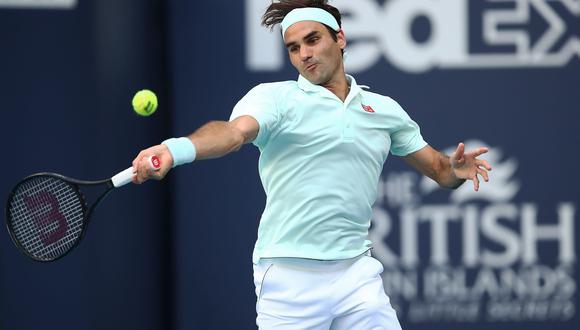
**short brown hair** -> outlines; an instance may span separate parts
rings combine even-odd
[[[262,25],[271,29],[276,25],[281,23],[286,15],[291,11],[297,8],[313,7],[322,9],[328,12],[337,20],[339,27],[341,27],[341,15],[338,9],[328,4],[328,0],[281,0],[275,1],[273,0],[271,4],[267,9],[262,18]],[[328,29],[335,42],[337,39],[337,31],[334,31],[331,27],[324,25]]]

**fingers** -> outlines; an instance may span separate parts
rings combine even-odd
[[[465,149],[465,147],[464,143],[459,143],[457,148],[453,155],[453,158],[458,162],[463,157]]]
[[[481,147],[479,148],[464,154],[463,161],[470,164],[474,164],[477,168],[482,167],[486,169],[486,170],[491,172],[492,168],[488,161],[481,159],[477,159],[477,156],[478,157],[488,152],[489,152],[489,148],[485,147]]]
[[[135,174],[133,178],[133,183],[140,184],[144,182],[148,179],[148,174],[146,169],[144,165],[146,157],[142,156],[138,160],[134,161],[133,169]]]
[[[459,168],[465,164],[465,159],[464,154],[465,146],[463,143],[459,143],[455,151],[454,152],[451,156],[449,160],[451,167],[455,168]]]
[[[478,167],[476,177],[478,173],[482,178],[483,176],[483,178],[485,182],[489,182],[489,176],[486,170],[479,168]]]
[[[162,146],[155,146],[144,150],[139,153],[132,163],[135,174],[133,178],[133,183],[140,184],[150,179],[161,180],[169,170],[171,166],[171,162],[168,158],[166,148]],[[157,156],[160,160],[160,168],[155,170],[150,162],[151,156]]]
[[[480,184],[479,179],[477,175],[478,174],[475,174],[472,180],[473,180],[474,188],[475,191],[478,191],[479,190],[479,186]]]
[[[135,172],[137,172],[138,167],[141,160],[145,155],[146,152],[148,152],[148,148],[147,150],[142,150],[135,158],[132,162],[132,165]]]
[[[480,175],[484,180],[485,182],[489,182],[489,175],[485,168],[477,167],[475,173],[471,179],[473,182],[475,192],[476,191],[478,191],[480,186],[480,182],[479,177]]]
[[[147,158],[150,153],[150,148],[148,149],[142,150],[132,162],[133,170],[135,174],[133,178],[133,183],[140,184],[144,182],[148,179],[148,174],[144,166]]]
[[[475,170],[470,178],[473,182],[474,190],[479,192],[480,184],[480,175],[485,182],[489,182],[489,176],[488,171],[491,171],[492,169],[491,165],[485,160],[481,160],[475,159],[478,157],[488,152],[489,148],[485,147],[481,147],[467,153],[465,153],[465,145],[460,142],[453,156],[453,160],[457,167],[466,163],[469,163],[470,171],[474,171],[473,170],[472,166],[475,166]]]
[[[143,156],[136,164],[135,170],[135,174],[133,178],[133,182],[139,184],[144,182],[150,179],[155,179],[159,180],[162,178],[159,173],[159,171],[153,168],[150,162],[150,156]]]
[[[489,150],[489,148],[485,147],[481,147],[472,152],[472,153],[475,158],[478,157],[483,154],[487,153]]]
[[[476,163],[477,166],[480,167],[484,167],[487,171],[491,171],[492,169],[492,168],[488,161],[484,160],[478,160]]]

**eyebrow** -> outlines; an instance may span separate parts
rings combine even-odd
[[[309,33],[304,37],[301,39],[306,40],[320,33],[318,32],[320,31],[313,31]],[[286,48],[288,48],[296,44],[296,42],[290,42],[285,44]]]

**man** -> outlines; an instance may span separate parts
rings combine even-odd
[[[384,289],[381,278],[382,264],[370,256],[371,242],[367,240],[373,204],[377,195],[378,180],[389,151],[445,187],[456,188],[466,180],[472,180],[475,191],[479,189],[479,176],[488,181],[489,163],[476,157],[488,151],[485,147],[466,154],[461,142],[452,157],[445,156],[425,143],[415,122],[390,98],[362,90],[353,77],[345,74],[342,56],[347,43],[340,25],[340,12],[323,0],[281,0],[271,4],[264,15],[263,24],[272,27],[280,22],[284,40],[291,62],[300,74],[298,80],[264,84],[255,87],[235,106],[229,122],[211,121],[187,137],[167,140],[161,144],[142,151],[132,163],[137,172],[134,182],[139,183],[151,178],[162,179],[171,168],[194,160],[221,157],[252,141],[260,150],[259,172],[267,197],[266,206],[261,219],[253,257],[257,302],[257,324],[262,329],[401,329]],[[144,159],[155,154],[161,159],[162,167],[158,172],[152,171]]]

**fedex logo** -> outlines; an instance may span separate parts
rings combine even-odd
[[[513,68],[542,67],[564,67],[574,59],[580,57],[580,38],[573,34],[578,25],[580,14],[580,0],[488,0],[484,1],[452,0],[390,0],[381,5],[375,0],[337,0],[332,3],[343,12],[343,26],[349,43],[348,50],[347,71],[355,73],[370,69],[383,57],[400,70],[412,73],[421,73],[435,68],[448,69]],[[259,25],[260,19],[270,0],[246,0],[246,65],[249,71],[280,71],[286,61],[280,33],[272,33]],[[419,19],[428,22],[428,37],[424,40],[417,40],[413,35],[413,28]]]

